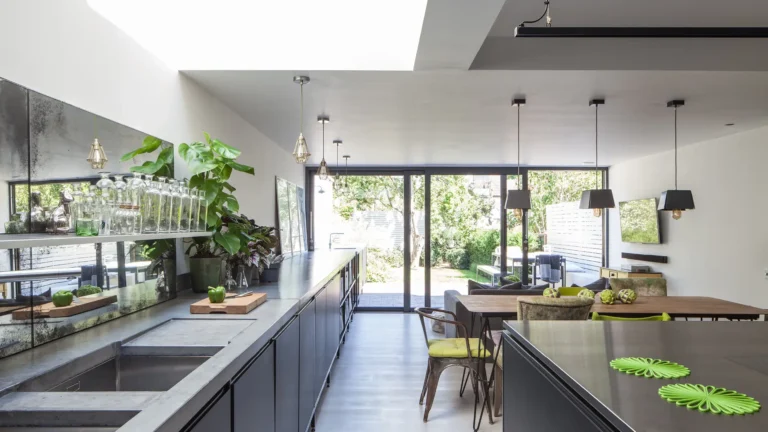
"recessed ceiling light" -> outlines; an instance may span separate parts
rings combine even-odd
[[[413,70],[426,9],[427,0],[390,0],[385,3],[355,0],[335,0],[328,2],[309,0],[278,1],[234,0],[87,0],[89,6],[173,69],[186,70]],[[193,31],[190,26],[199,25],[206,30]],[[320,44],[311,42],[315,36],[322,38]]]
[[[727,127],[733,126],[736,124],[734,123],[726,123],[725,126],[729,126]]]

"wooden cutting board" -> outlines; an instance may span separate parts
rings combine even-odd
[[[108,305],[117,301],[117,294],[107,295],[94,294],[89,296],[79,297],[80,302],[73,301],[69,306],[57,307],[51,302],[29,308],[29,307],[17,310],[12,312],[12,318],[15,320],[22,320],[31,319],[34,314],[34,318],[45,317],[56,318],[72,316]]]
[[[236,314],[246,314],[265,302],[267,298],[266,293],[255,293],[251,295],[242,297],[233,297],[225,298],[224,303],[212,303],[206,298],[190,305],[190,313],[195,314],[208,314],[213,313]]]

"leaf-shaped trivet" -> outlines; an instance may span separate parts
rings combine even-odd
[[[734,415],[740,415],[754,413],[760,410],[761,406],[757,400],[744,394],[731,390],[697,384],[670,384],[660,388],[659,395],[664,399],[679,406],[684,406],[689,409],[696,409],[702,412],[707,412],[715,414]]]
[[[627,357],[612,360],[609,365],[615,369],[628,374],[650,378],[669,379],[686,377],[690,374],[690,370],[684,366],[673,362],[657,359],[634,357]]]

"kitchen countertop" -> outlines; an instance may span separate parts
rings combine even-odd
[[[768,325],[764,322],[643,322],[506,321],[505,328],[513,339],[521,344],[618,429],[624,431],[723,431],[734,432],[768,430],[768,335]],[[676,406],[661,399],[658,394],[659,387],[671,383],[694,383],[723,387],[749,395],[764,404],[763,410],[753,415],[739,416],[721,416],[701,413]],[[621,357],[646,357],[663,359],[683,364],[691,370],[691,376],[678,380],[661,380],[636,377],[613,370],[609,365],[610,360]]]
[[[131,349],[162,350],[160,332],[164,325],[171,334],[187,334],[179,338],[166,334],[169,344],[179,344],[188,347],[211,347],[211,338],[204,334],[198,342],[184,328],[184,321],[196,321],[188,324],[196,327],[201,320],[216,328],[216,332],[224,341],[213,356],[168,391],[155,396],[147,406],[121,427],[119,431],[179,431],[250,359],[254,357],[283,326],[356,254],[354,250],[327,250],[301,254],[282,262],[278,283],[252,286],[251,291],[267,293],[268,301],[246,315],[193,315],[189,313],[189,305],[206,295],[184,291],[175,299],[0,360],[0,396],[0,423],[12,417],[12,409],[20,395],[11,393],[23,382],[100,349],[117,342],[126,344]],[[28,403],[34,393],[29,393],[23,396]]]

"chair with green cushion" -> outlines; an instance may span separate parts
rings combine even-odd
[[[427,400],[422,421],[426,422],[434,400],[441,373],[448,367],[455,366],[468,369],[472,378],[472,385],[475,393],[481,396],[485,402],[483,409],[488,409],[489,419],[492,419],[487,376],[485,365],[486,359],[492,354],[478,338],[469,338],[467,329],[463,323],[457,320],[456,316],[453,312],[434,308],[416,308],[415,310],[420,319],[429,355],[428,365],[419,403],[423,405],[425,396]],[[425,319],[456,326],[457,338],[442,338],[430,339],[427,330]]]
[[[637,318],[633,318],[617,317],[605,315],[601,315],[596,312],[592,312],[592,320],[595,321],[672,321],[671,316],[666,313],[662,313],[661,315]]]
[[[570,297],[577,296],[579,292],[583,290],[585,288],[579,287],[562,287],[557,289],[561,296],[566,297]]]

